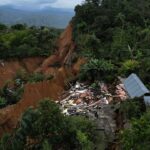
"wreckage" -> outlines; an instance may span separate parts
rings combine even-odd
[[[95,90],[91,87],[78,82],[67,92],[68,96],[62,100],[60,102],[61,107],[62,111],[65,115],[83,114],[87,113],[92,108],[97,108],[101,106],[102,105],[108,105],[111,100],[112,95],[108,92],[107,87],[102,84],[101,85],[101,89],[103,90]]]
[[[115,95],[113,95],[110,93],[106,84],[101,82],[98,83],[99,87],[99,89],[95,89],[88,85],[86,85],[82,83],[77,82],[75,85],[70,88],[70,90],[63,94],[62,97],[60,97],[61,100],[56,102],[60,104],[62,111],[65,115],[83,114],[87,113],[93,108],[99,108],[105,105],[106,105],[110,104],[113,100],[113,99],[117,97],[118,98],[121,100],[123,100],[127,99],[127,94],[125,91],[123,84],[120,84],[116,86]],[[66,98],[61,98],[64,97]]]
[[[110,142],[114,141],[116,132],[117,132],[117,127],[115,117],[116,113],[115,115],[116,108],[114,108],[114,103],[118,104],[121,102],[126,100],[130,98],[139,97],[143,96],[144,100],[148,102],[150,101],[149,96],[145,95],[145,94],[149,93],[149,91],[144,85],[140,79],[134,74],[132,74],[126,79],[119,77],[118,76],[119,82],[114,89],[114,84],[113,87],[113,93],[109,88],[110,85],[108,85],[102,82],[98,82],[98,87],[94,88],[91,86],[84,83],[82,83],[76,82],[76,84],[71,86],[70,90],[64,93],[60,99],[60,100],[56,102],[59,104],[63,114],[66,115],[72,116],[73,115],[82,115],[96,122],[97,124],[97,130],[104,133],[105,137],[105,141],[106,140]],[[136,92],[139,91],[140,89],[140,92]],[[139,94],[141,95],[136,95]]]
[[[75,115],[81,115],[86,117],[96,122],[98,126],[96,130],[97,130],[104,133],[106,139],[107,136],[107,141],[113,141],[115,137],[116,127],[115,115],[115,111],[113,107],[113,103],[115,99],[119,99],[119,101],[123,101],[128,98],[127,94],[125,91],[124,86],[122,83],[117,85],[116,86],[114,90],[116,94],[112,94],[109,90],[108,85],[102,82],[98,82],[98,88],[93,88],[92,86],[82,83],[76,82],[76,84],[72,86],[71,86],[70,90],[66,92],[61,96],[59,101],[55,102],[59,104],[63,114],[66,115],[70,116]]]

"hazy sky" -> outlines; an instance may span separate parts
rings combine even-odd
[[[58,8],[73,8],[78,4],[82,4],[80,3],[84,0],[0,0],[0,5],[12,5],[16,7],[24,7],[29,8],[27,7],[32,8],[30,7],[42,8],[48,6]]]

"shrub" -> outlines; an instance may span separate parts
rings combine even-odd
[[[0,31],[8,29],[7,28],[7,26],[3,24],[0,23]]]
[[[132,120],[131,124],[131,128],[130,129],[126,129],[121,132],[121,148],[125,150],[135,149],[136,150],[149,150],[150,148],[150,143],[149,145],[150,139],[150,112],[148,112],[144,114],[140,119],[136,119]]]
[[[139,75],[142,80],[149,89],[150,89],[150,65],[149,61],[150,63],[150,58],[148,57],[146,58],[144,58],[141,62],[140,64]]]
[[[14,130],[13,136],[9,135],[2,138],[0,144],[0,149],[5,150],[9,150],[9,149],[13,150],[20,149],[37,149],[48,148],[56,150],[60,149],[65,150],[75,149],[78,150],[82,149],[85,150],[90,150],[94,149],[94,143],[96,142],[95,137],[96,133],[94,128],[94,124],[90,121],[83,117],[67,117],[62,114],[58,106],[58,105],[53,102],[46,99],[46,100],[42,101],[36,109],[29,108],[22,116],[19,126],[16,130]]]
[[[107,76],[108,78],[111,74],[112,76],[115,69],[114,65],[109,61],[102,59],[101,60],[95,59],[91,59],[87,64],[83,65],[82,69],[81,67],[80,76],[81,81],[82,79],[85,80],[92,80],[90,81],[99,80],[107,80]]]
[[[14,24],[16,25],[12,25],[11,28],[17,30],[22,30],[26,29],[26,25],[24,24]]]
[[[0,108],[2,108],[6,106],[7,102],[5,98],[1,97],[0,98]]]
[[[119,73],[125,76],[127,76],[131,74],[132,73],[138,73],[138,72],[140,65],[138,61],[134,60],[127,60],[124,62],[123,63],[120,69],[119,68]]]
[[[30,28],[26,26],[21,24],[16,24],[18,25],[13,25],[10,29],[8,26],[7,30],[3,29],[3,26],[0,27],[2,31],[0,34],[0,50],[1,56],[0,54],[0,59],[17,58],[21,58],[39,56],[49,56],[56,48],[55,43],[57,38],[61,32],[62,31],[58,29],[44,28],[38,29],[40,28]]]
[[[28,80],[30,83],[39,82],[45,80],[45,75],[41,73],[33,73],[33,74],[29,76]]]
[[[49,80],[53,79],[54,76],[52,75],[45,75],[41,73],[34,73],[30,75],[29,74],[27,81],[28,82],[33,83],[40,82],[45,80]]]
[[[99,89],[100,88],[98,82],[95,82],[91,84],[90,87],[94,89]]]
[[[23,82],[27,82],[28,78],[28,74],[27,73],[24,69],[21,69],[17,71],[15,76],[15,80],[18,79],[19,79]]]
[[[4,98],[6,101],[6,105],[4,106],[15,104],[20,100],[24,91],[24,85],[23,87],[21,83],[20,85],[20,81],[19,84],[15,87],[11,88],[9,87],[9,83],[6,83],[3,87],[0,92],[0,96]]]
[[[145,110],[146,109],[142,99],[136,98],[134,99],[129,99],[121,103],[120,110],[121,113],[123,113],[124,117],[127,119],[131,120],[133,118],[140,118],[143,113]]]

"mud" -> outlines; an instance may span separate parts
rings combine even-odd
[[[52,67],[52,68],[58,65],[61,66],[62,66],[66,65],[71,66],[72,55],[75,49],[75,45],[72,39],[72,27],[70,23],[64,32],[60,37],[57,42],[57,47],[58,47],[54,55],[52,55],[46,59],[43,63],[40,68],[39,68],[36,70],[44,73],[47,72],[48,69]]]
[[[0,88],[4,86],[5,83],[9,80],[13,79],[13,78],[16,74],[17,71],[23,69],[24,69],[29,73],[31,73],[35,71],[41,64],[44,60],[46,58],[42,57],[34,57],[30,58],[26,58],[21,60],[16,59],[12,60],[2,61],[0,64]]]
[[[39,102],[45,98],[49,98],[55,100],[60,96],[60,93],[62,93],[64,89],[65,83],[63,82],[67,76],[68,75],[65,71],[65,69],[62,70],[57,72],[64,74],[63,78],[64,80],[61,79],[61,83],[58,75],[55,79],[54,79],[50,81],[46,81],[32,84],[26,84],[25,86],[25,90],[23,96],[23,98],[15,105],[6,107],[6,108],[1,110],[0,113],[0,136],[4,135],[3,134],[3,133],[12,131],[17,125],[18,121],[25,110],[30,107],[35,107]]]
[[[6,107],[5,109],[1,109],[0,112],[0,138],[4,133],[8,132],[12,132],[14,128],[16,128],[18,122],[21,117],[22,113],[28,108],[32,106],[33,107],[35,107],[39,102],[40,101],[45,98],[49,98],[55,100],[59,99],[60,96],[63,91],[68,83],[68,80],[78,73],[80,66],[84,61],[81,59],[77,60],[77,61],[72,70],[71,60],[72,62],[72,55],[74,51],[75,47],[75,44],[73,43],[72,36],[72,27],[70,24],[58,40],[58,48],[55,54],[44,60],[40,59],[25,59],[20,62],[16,61],[12,61],[7,64],[6,62],[5,67],[6,67],[4,70],[3,65],[0,69],[0,73],[6,74],[4,75],[0,75],[2,80],[12,79],[18,69],[24,68],[29,72],[35,71],[36,72],[41,72],[47,75],[52,75],[55,77],[51,80],[32,84],[26,84],[25,86],[25,90],[22,99],[15,105]],[[41,64],[39,68],[39,64],[43,61],[42,65]],[[3,81],[0,85],[2,86],[4,83]]]

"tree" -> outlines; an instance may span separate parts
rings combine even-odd
[[[11,28],[7,27],[7,30],[2,30],[2,32],[0,34],[0,50],[1,56],[0,54],[0,59],[17,58],[21,58],[39,56],[48,56],[53,52],[56,50],[56,40],[62,31],[63,30],[57,29],[45,28],[45,27],[42,29],[34,28],[30,28],[26,26],[21,24],[16,24],[18,25],[13,25]]]
[[[1,97],[0,98],[0,108],[1,108],[5,107],[7,102],[5,98]]]
[[[11,28],[17,30],[22,30],[26,29],[26,25],[24,24],[14,24],[16,25],[12,25]]]
[[[92,34],[94,33],[96,37],[101,43],[101,49],[105,49],[105,58],[107,56],[113,60],[118,61],[123,61],[130,58],[132,59],[137,58],[137,55],[142,54],[149,48],[149,28],[150,18],[148,17],[150,13],[149,9],[150,1],[144,0],[145,1],[136,0],[132,0],[128,1],[124,0],[87,0],[80,6],[78,5],[75,10],[76,13],[73,19],[74,34],[76,39],[80,39],[80,36],[87,33]],[[78,25],[83,22],[86,25],[82,31],[78,32]],[[80,49],[80,40],[75,40],[79,48]],[[109,52],[112,55],[108,56]],[[99,53],[99,57],[102,55]],[[84,42],[81,46],[83,47]],[[94,43],[93,46],[94,48]]]
[[[85,118],[83,117],[67,117],[62,114],[60,110],[58,105],[53,102],[49,100],[43,100],[36,109],[30,108],[24,113],[18,127],[14,131],[11,135],[5,135],[1,140],[0,145],[0,149],[2,150],[31,149],[44,150],[42,149],[49,150],[51,149],[56,150],[60,149],[64,150],[77,149],[75,150],[85,149],[90,150],[94,149],[94,143],[96,142],[95,137],[96,133],[94,129],[94,124]]]
[[[88,80],[87,79],[92,81],[97,80],[106,80],[107,82],[107,77],[108,77],[112,76],[113,79],[113,74],[113,73],[115,69],[113,64],[109,61],[102,59],[101,60],[95,59],[91,59],[89,62],[84,65],[83,66],[81,69],[80,74],[80,78],[86,80],[84,79]]]
[[[133,149],[140,150],[149,150],[150,148],[150,119],[149,120],[150,116],[150,112],[148,112],[144,114],[140,119],[136,119],[132,120],[131,124],[131,128],[123,130],[121,133],[121,148],[125,150]]]
[[[119,73],[123,75],[124,76],[128,76],[132,73],[138,73],[139,71],[140,63],[138,61],[134,60],[125,60],[127,61],[123,62],[121,68],[119,69]]]
[[[0,31],[6,30],[7,28],[7,26],[3,24],[0,23]]]
[[[137,118],[135,119],[139,119],[143,114],[146,110],[145,104],[143,103],[143,99],[139,98],[135,98],[133,99],[129,99],[125,101],[120,104],[120,110],[119,108],[120,114],[123,114],[122,120],[124,118],[127,120],[131,120]]]

